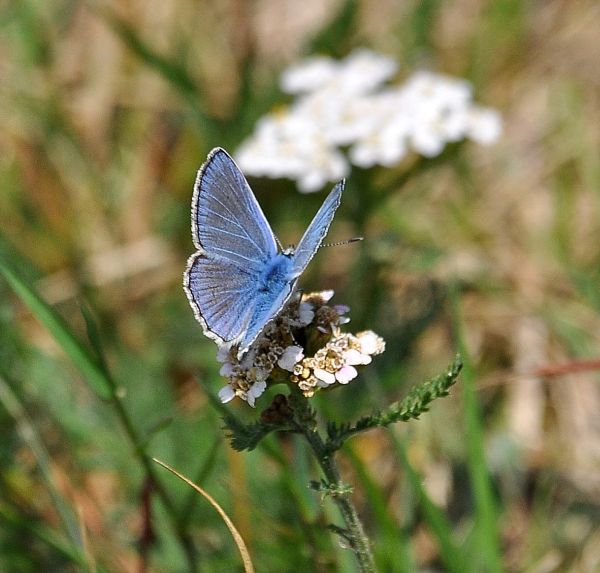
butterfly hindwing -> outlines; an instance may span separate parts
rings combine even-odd
[[[283,308],[293,293],[296,281],[294,280],[286,283],[279,292],[273,291],[260,297],[257,304],[254,308],[246,329],[239,343],[240,353],[244,353],[259,335],[270,321],[276,317]]]
[[[254,281],[253,275],[241,272],[239,267],[223,259],[212,259],[201,253],[197,253],[190,258],[184,278],[184,287],[195,315],[202,325],[206,335],[220,342],[230,342],[239,338],[246,331],[252,312],[252,303],[255,296]]]

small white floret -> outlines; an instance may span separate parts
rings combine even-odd
[[[294,370],[294,366],[304,357],[303,349],[298,346],[288,346],[284,351],[277,363],[279,367],[283,369],[291,372]]]
[[[246,393],[246,401],[251,407],[255,407],[255,401],[266,389],[267,385],[265,381],[260,380],[255,382]]]
[[[227,385],[220,390],[218,394],[219,398],[220,399],[222,403],[227,403],[233,399],[236,395],[233,389],[230,385]]]
[[[324,383],[324,384],[329,385],[335,383],[336,379],[336,375],[323,369],[315,368],[314,370],[314,374],[316,378]]]
[[[359,374],[354,366],[349,365],[345,365],[336,372],[335,377],[340,384],[346,384],[355,378]]]

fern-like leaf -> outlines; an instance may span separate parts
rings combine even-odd
[[[397,422],[418,419],[421,414],[427,411],[431,402],[440,397],[447,396],[450,388],[456,381],[463,365],[461,358],[458,354],[446,372],[420,385],[413,387],[405,398],[382,411],[375,412],[358,420],[354,425],[345,424],[341,425],[329,424],[327,429],[328,437],[325,447],[330,453],[339,449],[347,439],[363,431],[377,427],[384,427]]]

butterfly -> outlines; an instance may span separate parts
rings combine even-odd
[[[189,258],[184,275],[183,286],[196,318],[201,324],[204,334],[221,345],[238,346],[238,360],[244,355],[269,322],[279,314],[293,293],[299,278],[322,243],[339,205],[345,184],[343,180],[336,184],[313,219],[296,248],[279,249],[275,236],[246,179],[230,155],[223,148],[214,148],[197,174],[192,201],[192,236],[197,252]]]

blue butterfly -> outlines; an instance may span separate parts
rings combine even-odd
[[[220,148],[215,148],[199,171],[195,183],[192,204],[192,236],[197,252],[190,257],[184,275],[184,288],[196,318],[200,323],[206,336],[220,344],[237,345],[239,359],[243,356],[267,324],[277,316],[291,296],[299,278],[323,241],[340,202],[344,184],[343,180],[336,185],[325,200],[295,249],[291,248],[280,251],[273,232],[244,176],[228,153]]]

